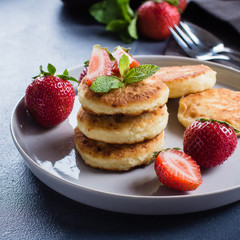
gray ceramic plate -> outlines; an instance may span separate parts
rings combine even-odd
[[[52,129],[45,130],[36,125],[26,111],[22,98],[13,111],[11,122],[11,130],[14,141],[19,151],[25,159],[27,164],[32,172],[43,182],[51,188],[64,195],[81,203],[103,209],[119,212],[137,214],[150,214],[154,215],[169,214],[177,214],[193,212],[211,209],[231,203],[240,200],[240,163],[239,158],[240,152],[238,139],[238,147],[233,155],[222,165],[206,171],[202,171],[203,183],[197,190],[190,192],[179,192],[168,188],[160,184],[154,172],[153,163],[149,166],[133,169],[132,171],[121,173],[110,172],[94,169],[85,165],[76,152],[74,147],[73,130],[76,125],[76,115],[80,105],[76,97],[74,109],[68,120],[56,127]],[[170,116],[168,125],[165,131],[165,147],[182,147],[182,138],[184,129],[178,121],[176,117],[178,105],[178,100],[169,100],[168,105]],[[216,88],[223,87],[240,90],[240,72],[216,63],[204,62],[217,72],[217,81]],[[149,63],[161,66],[196,64],[203,63],[196,60],[187,58],[163,56],[136,56],[141,63]],[[71,70],[70,74],[78,78],[81,71],[82,67],[76,67]]]

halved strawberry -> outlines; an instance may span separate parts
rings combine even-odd
[[[113,70],[115,73],[119,73],[119,69],[118,67],[120,58],[123,56],[124,53],[129,59],[129,63],[130,69],[136,67],[140,65],[140,64],[133,56],[129,54],[127,49],[122,48],[121,46],[117,46],[112,53],[113,57],[115,58],[115,62],[113,64]]]
[[[102,76],[108,76],[112,75],[112,62],[110,58],[109,53],[99,45],[94,45],[93,48],[89,62],[88,73],[87,71],[86,80],[87,78],[86,83],[89,85],[93,84],[92,83],[97,77]]]
[[[194,190],[202,183],[202,179],[201,175],[200,168],[196,162],[188,155],[178,150],[172,149],[168,149],[160,152],[157,156],[155,163],[155,170],[158,177],[161,182],[171,188],[183,191],[190,191]]]

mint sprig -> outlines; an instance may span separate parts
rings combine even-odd
[[[124,87],[124,83],[117,77],[113,76],[101,76],[97,78],[96,79],[92,84],[91,83],[90,89],[97,93],[104,93],[108,92],[112,89],[116,89],[119,88]]]
[[[129,59],[127,55],[123,54],[119,61],[119,70],[121,77],[111,76],[103,76],[97,77],[90,87],[91,90],[97,93],[104,93],[108,92],[112,89],[122,88],[128,84],[135,83],[143,80],[147,78],[148,78],[154,74],[160,69],[158,66],[149,64],[143,65],[130,69],[129,63]]]
[[[46,76],[54,76],[55,72],[56,74],[56,69],[53,65],[49,63],[47,67],[48,72],[43,70],[43,68],[41,64],[40,67],[40,74],[36,76],[33,77],[33,79],[34,79],[41,76],[45,77]],[[64,74],[56,75],[56,76],[64,80],[69,80],[74,81],[78,83],[78,82],[74,77],[70,76],[69,75],[68,71],[66,68],[63,73]]]
[[[141,81],[151,76],[155,73],[160,69],[158,66],[154,65],[147,64],[145,65],[141,65],[137,67],[131,69],[126,75],[124,79],[124,82],[127,83],[132,83]]]
[[[90,13],[95,19],[96,20],[101,23],[106,24],[106,30],[108,31],[117,32],[123,42],[129,43],[136,39],[138,39],[136,21],[137,23],[137,13],[133,12],[133,11],[130,6],[130,0],[103,0],[103,1],[93,4],[91,8],[90,9]]]

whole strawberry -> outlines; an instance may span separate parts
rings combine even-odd
[[[171,34],[169,30],[169,27],[173,27],[175,24],[178,25],[180,20],[180,14],[177,8],[174,6],[164,1],[160,1],[154,0],[156,1],[148,1],[144,3],[139,7],[138,12],[138,29],[139,31],[144,37],[149,38],[155,40],[162,40],[168,38]]]
[[[163,0],[165,1],[175,6],[176,6],[176,7],[180,13],[181,14],[183,13],[187,6],[187,0]]]
[[[155,160],[155,171],[160,181],[167,186],[171,188],[183,191],[191,191],[196,189],[202,183],[202,179],[199,165],[190,156],[183,152],[176,149],[167,149],[158,153],[158,154]]]
[[[185,131],[183,139],[183,144],[184,152],[191,156],[201,167],[205,168],[209,168],[214,167],[223,163],[233,153],[236,148],[237,144],[237,137],[234,129],[227,123],[214,120],[201,119],[196,121],[189,125]]]
[[[66,80],[71,80],[78,81],[72,77],[70,77],[67,70],[61,75],[54,76],[56,70],[54,66],[48,63],[48,72],[43,71],[40,65],[40,74],[34,78],[33,82],[27,87],[25,95],[25,104],[28,111],[38,124],[44,127],[52,127],[57,125],[66,120],[72,111],[75,97],[75,92],[72,84]]]

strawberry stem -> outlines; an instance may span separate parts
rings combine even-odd
[[[56,69],[53,65],[49,63],[47,67],[48,72],[44,71],[42,65],[40,65],[40,74],[36,76],[33,77],[33,79],[34,79],[41,76],[45,77],[46,76],[54,76],[55,72],[56,74]],[[74,77],[70,76],[69,75],[68,71],[66,68],[63,73],[64,74],[56,75],[56,76],[64,80],[68,80],[73,81],[79,83]]]

